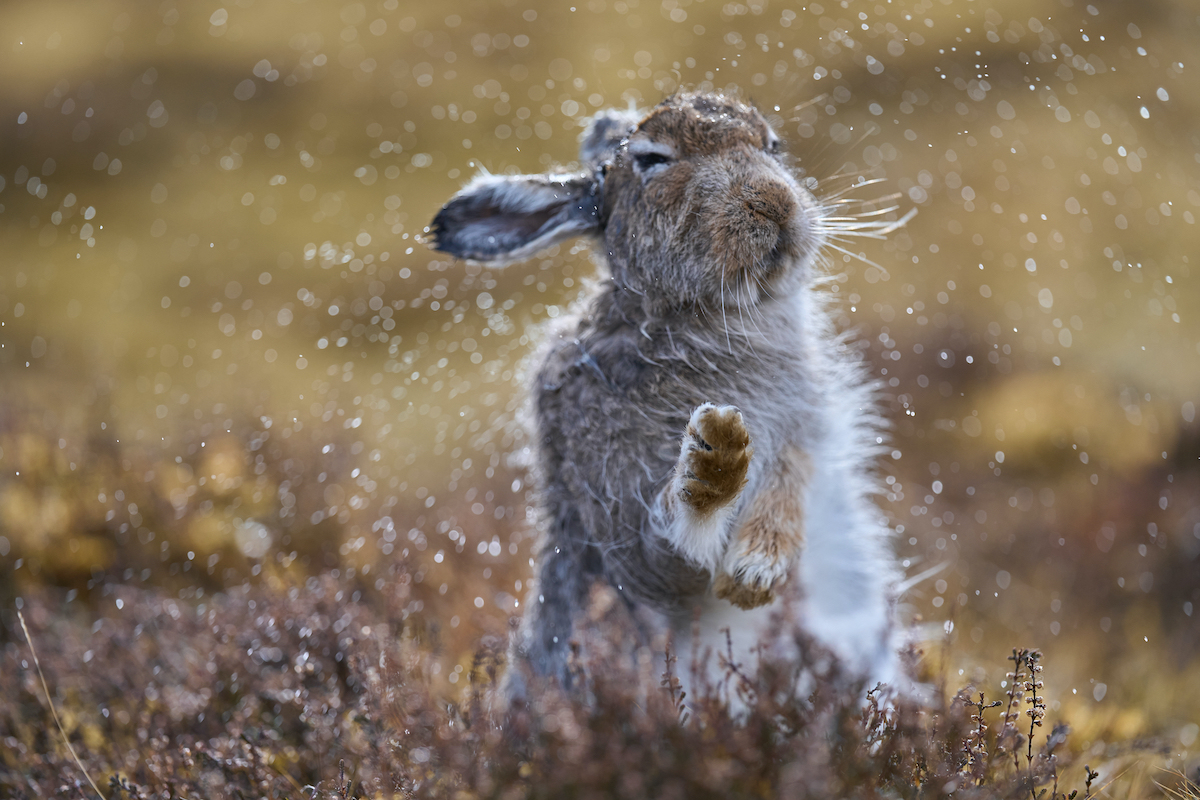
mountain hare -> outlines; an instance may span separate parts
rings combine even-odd
[[[579,679],[571,654],[589,617],[588,602],[596,582],[607,583],[632,621],[630,639],[659,652],[672,634],[686,680],[693,637],[725,656],[730,635],[736,662],[748,667],[758,640],[773,633],[772,612],[786,602],[801,626],[859,675],[888,682],[898,677],[891,618],[895,570],[888,529],[871,499],[870,463],[880,450],[872,387],[844,341],[833,333],[818,291],[816,266],[833,211],[805,189],[781,152],[780,140],[757,110],[732,96],[680,92],[647,113],[612,111],[598,113],[583,138],[579,173],[477,177],[446,204],[429,228],[434,249],[494,266],[524,258],[573,236],[593,236],[606,271],[570,316],[550,332],[531,391],[542,530],[533,585],[512,653],[535,673],[557,677],[566,686]],[[510,693],[523,694],[520,663],[510,667]],[[799,587],[782,598],[787,581]]]

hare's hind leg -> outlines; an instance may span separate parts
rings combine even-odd
[[[731,515],[747,482],[747,473],[753,453],[749,435],[740,412],[734,407],[704,403],[695,409],[686,428],[674,476],[660,497],[660,510],[664,518],[662,528],[665,536],[679,553],[689,560],[715,574],[725,552]]]
[[[584,614],[586,598],[595,574],[588,566],[587,548],[580,542],[577,532],[582,526],[574,509],[549,520],[546,534],[539,544],[535,578],[526,597],[522,619],[510,642],[506,695],[511,699],[523,698],[525,694],[524,679],[527,674],[555,678],[564,688],[571,689],[575,678],[570,661],[575,622]]]
[[[811,474],[811,460],[805,452],[793,445],[784,450],[767,485],[754,497],[743,523],[728,548],[721,573],[714,582],[714,591],[717,596],[745,609],[766,605],[774,599],[776,589],[785,579],[804,543],[804,526],[803,494]]]

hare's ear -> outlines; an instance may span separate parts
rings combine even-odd
[[[622,142],[636,130],[638,124],[646,114],[632,107],[625,110],[609,109],[598,112],[590,119],[586,129],[580,139],[580,158],[584,163],[596,168],[613,159]]]
[[[541,250],[565,239],[600,230],[599,210],[602,178],[596,173],[568,175],[520,175],[516,176],[482,175],[476,178],[447,203],[433,220],[430,229],[431,247],[461,258],[496,264],[503,264],[527,258]]]

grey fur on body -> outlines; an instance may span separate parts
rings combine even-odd
[[[764,609],[777,608],[788,578],[800,578],[800,622],[862,672],[887,681],[896,674],[891,617],[894,570],[888,534],[870,500],[870,461],[878,454],[878,422],[870,386],[843,339],[834,335],[814,286],[824,210],[790,170],[773,131],[757,111],[734,97],[682,92],[647,113],[608,111],[596,115],[582,142],[580,173],[537,176],[479,176],[448,203],[430,226],[435,249],[496,265],[518,260],[574,235],[598,238],[607,273],[578,305],[578,312],[551,328],[531,390],[542,531],[535,579],[513,650],[535,672],[572,684],[570,648],[586,618],[592,584],[605,581],[625,602],[634,646],[660,646],[662,636],[687,630],[698,608],[701,622],[733,625],[764,635]],[[512,693],[522,692],[518,670],[510,669]]]

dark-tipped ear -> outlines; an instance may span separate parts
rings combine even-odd
[[[645,116],[644,112],[631,108],[626,110],[608,109],[599,112],[593,116],[580,140],[580,159],[587,165],[596,168],[613,159],[622,141],[635,131],[638,124]]]
[[[435,217],[430,228],[431,247],[460,258],[495,264],[503,264],[531,257],[541,250],[565,239],[599,230],[601,177],[593,173],[568,175],[522,175],[516,176],[480,175],[450,200]]]

